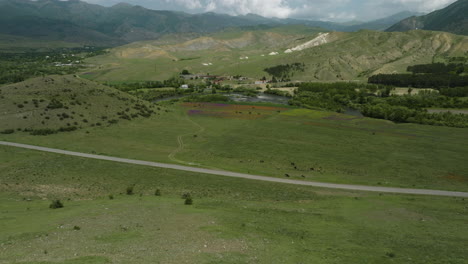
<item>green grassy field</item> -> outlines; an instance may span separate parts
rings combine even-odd
[[[379,194],[337,191],[252,181],[77,158],[0,146],[0,191],[0,263],[344,263],[465,263],[468,252],[466,248],[468,230],[466,225],[468,202],[460,198],[452,198]],[[195,203],[188,207],[179,196],[188,192],[192,194]],[[63,209],[48,209],[51,199],[59,199],[65,204]],[[125,188],[134,184],[135,195],[125,195]],[[161,189],[162,197],[153,196],[156,189]],[[113,201],[107,197],[113,193]]]
[[[108,127],[92,127],[74,132],[43,136],[32,136],[21,132],[8,135],[0,135],[0,140],[31,144],[77,151],[152,161],[177,162],[233,171],[278,177],[327,182],[466,191],[468,186],[468,166],[466,162],[467,142],[466,129],[405,124],[396,124],[388,121],[356,117],[329,112],[245,104],[237,105],[184,103],[164,106],[168,110],[155,117],[119,123]],[[181,149],[176,139],[180,136],[184,142]]]

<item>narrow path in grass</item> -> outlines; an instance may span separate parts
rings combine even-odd
[[[0,141],[0,145],[20,148],[40,151],[53,153],[72,156],[123,163],[146,166],[178,170],[205,174],[216,175],[254,180],[279,183],[326,188],[337,189],[386,193],[411,194],[420,195],[440,196],[459,197],[468,197],[468,192],[446,191],[441,190],[419,189],[384,187],[358,185],[326,183],[320,182],[314,182],[286,179],[255,175],[232,172],[220,170],[195,167],[163,163],[145,161],[91,154],[43,147],[23,144],[3,141]]]
[[[187,114],[185,119],[197,127],[198,129],[197,131],[180,135],[177,136],[178,147],[172,152],[168,155],[168,157],[171,161],[183,164],[189,165],[193,165],[202,166],[199,164],[195,164],[197,163],[183,161],[179,159],[176,158],[176,155],[180,152],[185,148],[185,145],[183,139],[184,137],[201,133],[205,132],[205,128],[200,125],[192,120],[190,118]]]

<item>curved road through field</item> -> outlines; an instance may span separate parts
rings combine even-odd
[[[186,118],[189,122],[198,127],[198,131],[197,131],[193,133],[188,133],[177,136],[177,141],[179,146],[172,152],[168,155],[168,157],[171,161],[187,165],[199,165],[194,163],[185,162],[176,158],[175,156],[185,148],[185,145],[183,141],[183,137],[196,134],[199,133],[203,133],[206,129],[200,125],[192,120],[191,120],[189,116],[187,114]]]
[[[10,142],[0,141],[0,145],[27,149],[47,152],[92,159],[103,160],[123,163],[170,169],[193,172],[206,174],[217,175],[255,180],[280,183],[308,186],[359,191],[365,191],[385,193],[410,194],[438,196],[463,197],[468,197],[468,192],[462,192],[435,190],[423,189],[413,189],[401,188],[381,187],[328,183],[304,181],[261,176],[218,170],[209,169],[162,163],[145,161],[129,159],[107,156],[83,153],[43,147]]]

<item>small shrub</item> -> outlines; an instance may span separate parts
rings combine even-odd
[[[111,200],[115,199],[113,198],[115,197],[111,194],[107,197]]]
[[[155,194],[155,196],[161,196],[161,192],[160,189],[156,189]]]
[[[82,229],[80,227],[75,225],[73,228],[73,230],[78,231]]]
[[[191,197],[187,197],[189,198],[186,198],[184,204],[187,205],[192,205],[193,203],[193,199]]]
[[[64,107],[63,103],[62,103],[56,99],[52,99],[50,103],[47,106],[48,109],[59,109]]]
[[[134,193],[133,192],[134,186],[128,186],[126,189],[126,194],[129,195],[133,195]]]
[[[392,258],[396,257],[395,253],[391,252],[387,252],[386,255],[387,257]]]
[[[64,206],[60,200],[55,200],[50,204],[49,208],[54,209],[63,208]]]

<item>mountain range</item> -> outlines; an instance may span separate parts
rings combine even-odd
[[[445,8],[423,16],[413,16],[403,20],[389,28],[387,31],[391,32],[398,31],[405,31],[417,29],[439,31],[444,31],[462,35],[468,35],[468,0],[459,0]]]
[[[383,30],[403,19],[416,14],[409,12],[404,12],[382,19],[369,22],[355,23],[350,24],[307,20],[267,18],[252,14],[241,16],[232,16],[214,13],[192,14],[171,11],[151,10],[138,6],[122,3],[110,7],[106,7],[77,0],[62,1],[58,0],[40,0],[36,1],[24,0],[0,0],[0,30],[1,38],[6,39],[10,36],[31,38],[36,40],[57,41],[62,41],[83,44],[106,46],[114,46],[144,40],[156,39],[166,34],[181,33],[195,33],[204,34],[214,32],[231,27],[253,26],[262,25],[277,26],[283,24],[301,24],[336,31],[355,31],[363,29]]]

